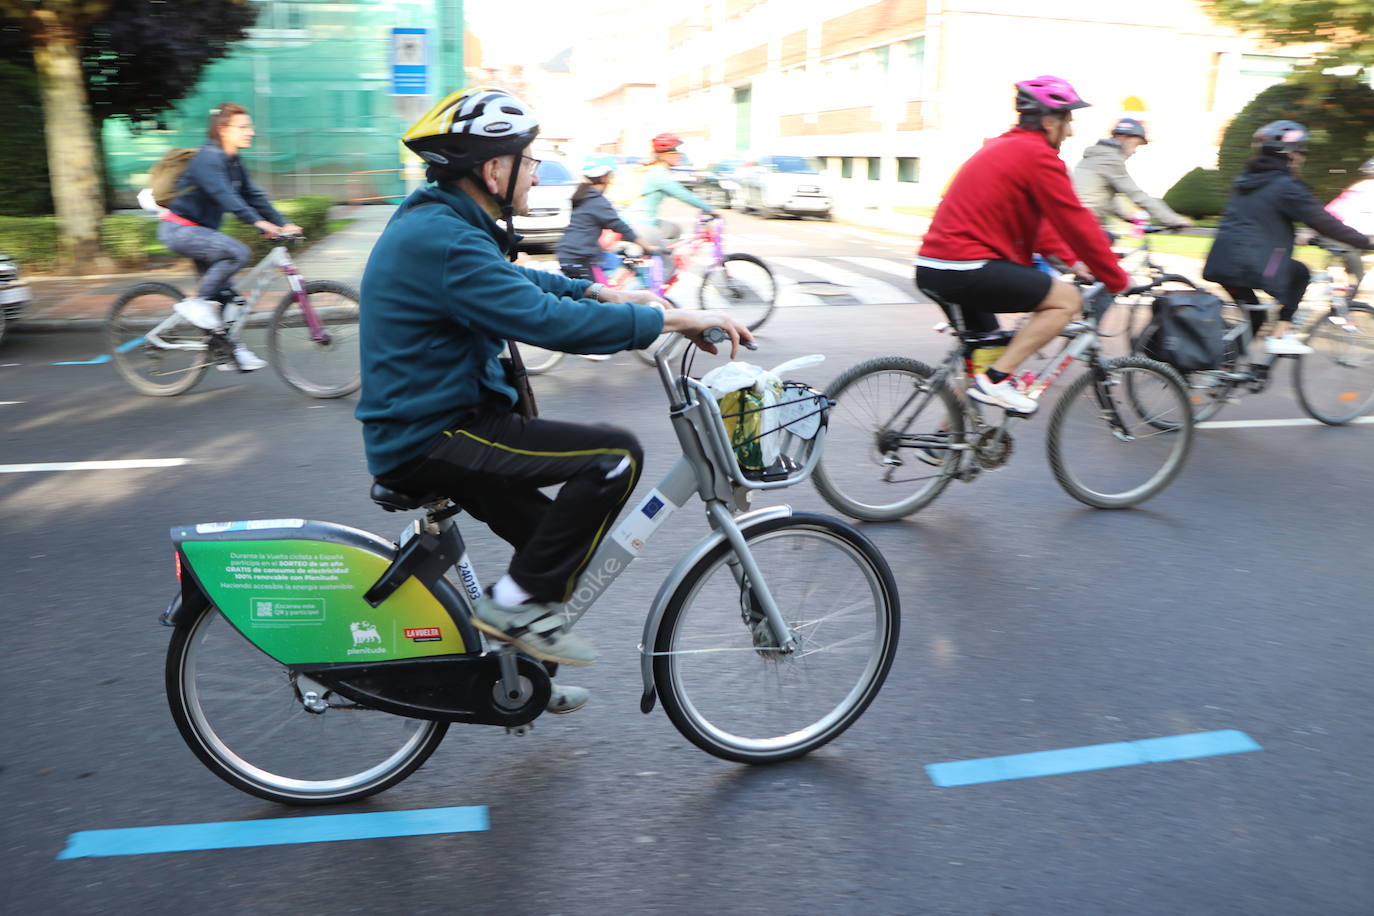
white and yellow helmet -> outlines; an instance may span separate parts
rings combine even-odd
[[[457,91],[447,96],[417,120],[401,138],[407,147],[440,170],[450,173],[461,173],[489,159],[521,153],[538,134],[538,121],[527,105],[504,89],[485,86]]]

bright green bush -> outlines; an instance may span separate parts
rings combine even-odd
[[[1166,192],[1163,199],[1175,211],[1197,219],[1220,214],[1224,207],[1228,192],[1225,181],[1218,170],[1208,170],[1198,167],[1188,172]]]
[[[301,227],[308,241],[317,241],[327,234],[328,213],[334,202],[333,198],[321,195],[285,199],[273,202],[276,209],[289,221]],[[269,251],[274,243],[262,237],[256,228],[242,223],[235,217],[229,216],[221,227],[222,231],[248,245],[254,259],[259,259]]]

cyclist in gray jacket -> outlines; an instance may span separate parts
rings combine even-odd
[[[1075,191],[1083,205],[1092,211],[1105,230],[1112,216],[1130,223],[1131,217],[1118,205],[1117,197],[1122,194],[1148,213],[1152,219],[1170,228],[1180,228],[1194,225],[1191,220],[1177,213],[1161,200],[1149,196],[1135,183],[1126,170],[1126,160],[1141,146],[1148,142],[1143,124],[1135,118],[1121,118],[1114,127],[1111,136],[1087,148],[1080,163],[1075,167],[1072,178]]]
[[[604,253],[599,241],[601,233],[608,229],[620,234],[624,240],[633,243],[637,237],[633,229],[621,218],[604,194],[615,173],[615,160],[608,156],[592,156],[584,162],[582,172],[584,180],[573,193],[571,214],[569,226],[555,247],[555,253],[564,275],[576,279],[593,280],[592,267],[600,261]]]

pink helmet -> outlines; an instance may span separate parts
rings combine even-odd
[[[1055,114],[1089,106],[1066,80],[1050,75],[1044,75],[1027,80],[1017,82],[1016,111],[1024,113]]]

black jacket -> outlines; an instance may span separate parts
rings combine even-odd
[[[1295,223],[1304,223],[1322,235],[1360,249],[1370,248],[1369,238],[1329,214],[1315,198],[1305,184],[1290,174],[1286,158],[1272,156],[1260,156],[1251,160],[1235,181],[1203,270],[1204,279],[1227,286],[1262,290],[1276,297],[1288,290]]]
[[[622,220],[598,187],[588,187],[574,195],[570,223],[554,250],[559,261],[570,262],[599,260],[602,250],[599,244],[599,236],[604,229],[611,229],[618,233],[627,241],[634,242],[636,237],[632,228]]]

